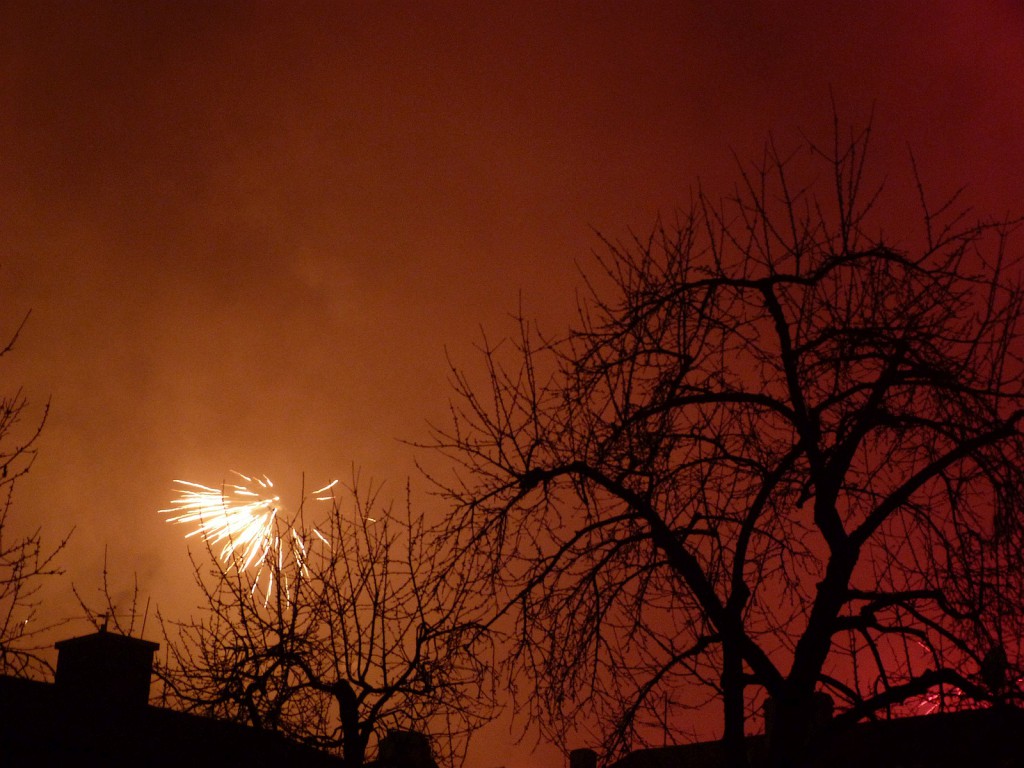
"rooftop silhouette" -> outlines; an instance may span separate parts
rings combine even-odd
[[[329,768],[342,765],[339,759],[268,731],[150,705],[149,696],[153,657],[159,644],[103,630],[57,642],[58,660],[54,683],[4,676],[0,679],[0,753],[6,766],[127,765],[200,767],[205,766],[246,765],[251,767],[291,765],[312,768]]]

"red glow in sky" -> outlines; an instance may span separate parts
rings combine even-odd
[[[175,477],[218,484],[236,467],[286,480],[317,487],[355,466],[399,490],[413,469],[412,451],[399,441],[423,438],[426,419],[443,417],[447,396],[445,351],[468,363],[481,326],[500,336],[517,304],[555,330],[571,319],[580,263],[599,245],[594,229],[618,239],[685,205],[695,183],[727,194],[736,156],[754,157],[766,136],[829,135],[832,91],[842,117],[861,124],[874,112],[876,160],[903,175],[910,145],[929,189],[939,199],[967,183],[966,201],[993,215],[1024,212],[1024,10],[1017,2],[636,2],[370,2],[29,2],[0,5],[0,318],[10,329],[29,308],[33,316],[3,374],[6,390],[23,383],[36,405],[53,400],[33,474],[18,489],[16,517],[56,535],[78,526],[65,562],[72,578],[88,590],[98,580],[106,545],[113,580],[137,573],[142,592],[171,614],[190,570],[179,531],[162,521]],[[500,729],[472,752],[472,768],[561,764],[556,751],[510,750]]]

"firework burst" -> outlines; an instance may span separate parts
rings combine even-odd
[[[220,546],[219,559],[223,565],[241,572],[256,568],[252,589],[254,597],[266,570],[267,582],[262,590],[265,604],[273,590],[273,573],[278,573],[278,579],[286,579],[286,563],[297,570],[304,570],[307,550],[299,531],[283,515],[283,506],[268,476],[250,476],[234,471],[237,481],[216,488],[184,480],[174,480],[179,495],[171,501],[171,507],[159,511],[167,516],[167,522],[193,526],[184,538],[199,537],[213,547]],[[337,480],[310,494],[317,501],[334,501],[332,492]],[[311,531],[326,545],[330,545],[325,536],[315,526]]]

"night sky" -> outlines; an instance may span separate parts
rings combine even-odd
[[[187,610],[188,559],[182,531],[161,520],[177,477],[218,485],[232,469],[269,474],[287,499],[336,477],[349,478],[354,466],[401,494],[407,475],[420,490],[409,442],[426,438],[428,420],[444,419],[448,395],[446,355],[471,366],[482,328],[494,339],[513,330],[508,318],[519,307],[554,332],[571,320],[582,266],[604,236],[623,239],[684,207],[696,185],[723,195],[735,177],[734,157],[753,158],[770,132],[784,146],[830,135],[833,97],[844,121],[862,124],[874,113],[876,167],[905,179],[909,146],[935,200],[966,184],[964,201],[993,216],[1024,212],[1024,8],[1020,2],[479,2],[29,2],[0,2],[0,321],[10,330],[29,309],[33,313],[14,353],[2,361],[5,392],[23,384],[37,414],[48,397],[53,403],[32,474],[17,488],[15,520],[53,537],[77,527],[63,564],[86,595],[96,588],[106,546],[118,599],[137,573],[143,596],[171,615]],[[470,768],[560,765],[556,751],[509,750],[500,730],[475,746]],[[910,194],[895,202],[894,219],[915,215]],[[70,600],[67,582],[48,597],[54,606]]]

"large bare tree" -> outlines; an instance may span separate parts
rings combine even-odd
[[[479,640],[482,630],[468,616],[476,607],[470,581],[451,565],[407,503],[404,513],[380,502],[377,491],[355,483],[330,503],[330,511],[317,521],[309,520],[311,509],[302,510],[286,525],[275,526],[271,539],[258,542],[260,553],[250,562],[244,547],[222,550],[212,545],[194,559],[196,581],[203,597],[198,613],[189,621],[163,621],[168,656],[160,671],[166,705],[267,729],[341,756],[348,767],[357,768],[376,754],[378,741],[390,731],[415,730],[430,735],[436,760],[443,765],[460,764],[470,733],[487,720],[491,710],[487,666],[468,650],[470,636]]]
[[[46,419],[49,405],[44,406],[40,415],[33,416],[27,397],[21,387],[0,396],[0,674],[33,677],[43,676],[52,671],[47,655],[49,638],[47,634],[53,623],[39,612],[40,590],[47,579],[61,574],[56,558],[67,544],[67,537],[53,544],[45,545],[40,527],[28,528],[27,532],[12,519],[12,500],[16,482],[29,472],[36,454],[36,444]],[[25,323],[26,317],[0,350],[0,359],[11,353]]]
[[[552,339],[521,318],[519,334],[496,345],[485,341],[483,372],[453,366],[452,421],[436,428],[434,446],[456,464],[455,474],[431,473],[453,506],[449,533],[465,556],[489,565],[497,625],[508,628],[510,679],[531,682],[519,704],[554,737],[591,722],[611,754],[645,742],[684,738],[706,707],[717,708],[734,765],[745,763],[741,737],[767,726],[766,765],[795,765],[824,722],[835,727],[915,702],[1018,701],[1024,599],[1022,480],[1024,465],[1020,263],[1007,254],[1013,221],[973,221],[956,200],[929,208],[911,161],[921,208],[913,232],[905,206],[888,210],[884,186],[869,181],[868,129],[834,141],[785,155],[770,141],[760,162],[741,166],[735,193],[720,201],[700,191],[674,224],[624,244],[609,242],[590,273],[574,327]]]

